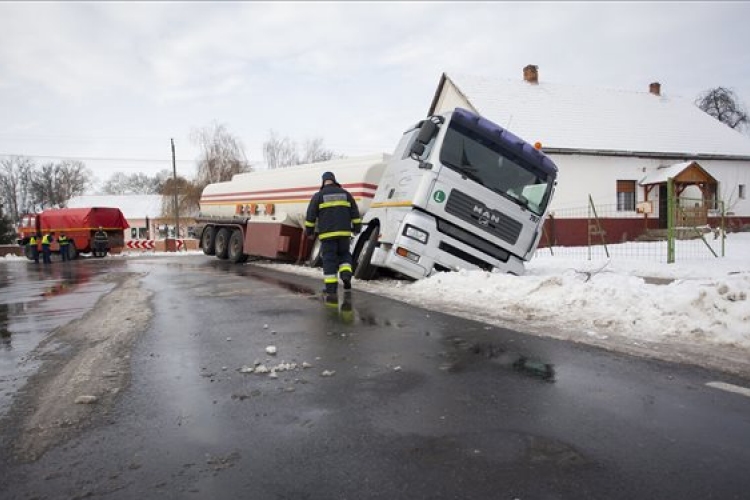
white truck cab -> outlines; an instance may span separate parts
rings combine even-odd
[[[405,132],[383,174],[370,207],[363,218],[363,230],[352,244],[356,278],[372,279],[380,268],[387,268],[414,279],[426,277],[438,272],[465,269],[479,269],[521,275],[524,270],[524,262],[531,258],[539,242],[546,212],[555,189],[558,169],[552,161],[538,149],[496,124],[462,108],[427,118]]]

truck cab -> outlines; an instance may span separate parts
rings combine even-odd
[[[365,229],[354,243],[355,276],[361,279],[372,278],[379,268],[387,268],[414,279],[426,277],[438,272],[465,269],[481,269],[520,275],[539,243],[542,225],[556,185],[557,166],[538,149],[496,124],[464,109],[457,108],[451,112],[430,117],[406,131],[398,145],[378,187],[370,209],[363,219]]]

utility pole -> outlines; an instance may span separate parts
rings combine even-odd
[[[178,196],[178,188],[176,172],[176,167],[175,150],[174,141],[172,137],[171,142],[173,168],[174,192],[174,196],[175,224],[175,250],[177,250],[177,239],[179,239],[179,219]]]

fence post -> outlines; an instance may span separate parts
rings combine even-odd
[[[720,225],[721,235],[722,240],[721,241],[721,253],[722,257],[725,257],[725,242],[726,238],[725,223],[725,204],[722,199],[722,201],[720,201],[721,211]]]
[[[675,220],[675,214],[676,206],[674,192],[674,183],[673,178],[669,177],[667,181],[667,263],[675,263],[675,233],[674,228]]]

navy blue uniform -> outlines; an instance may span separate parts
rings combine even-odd
[[[344,285],[345,290],[351,287],[352,268],[352,257],[350,251],[350,238],[360,230],[361,222],[359,211],[356,202],[349,192],[342,188],[336,181],[333,173],[327,172],[323,175],[323,186],[312,198],[308,207],[305,224],[307,236],[312,236],[317,225],[318,237],[321,241],[321,254],[323,262],[324,279],[326,294],[336,294],[339,275]],[[328,185],[325,181],[332,181]]]

